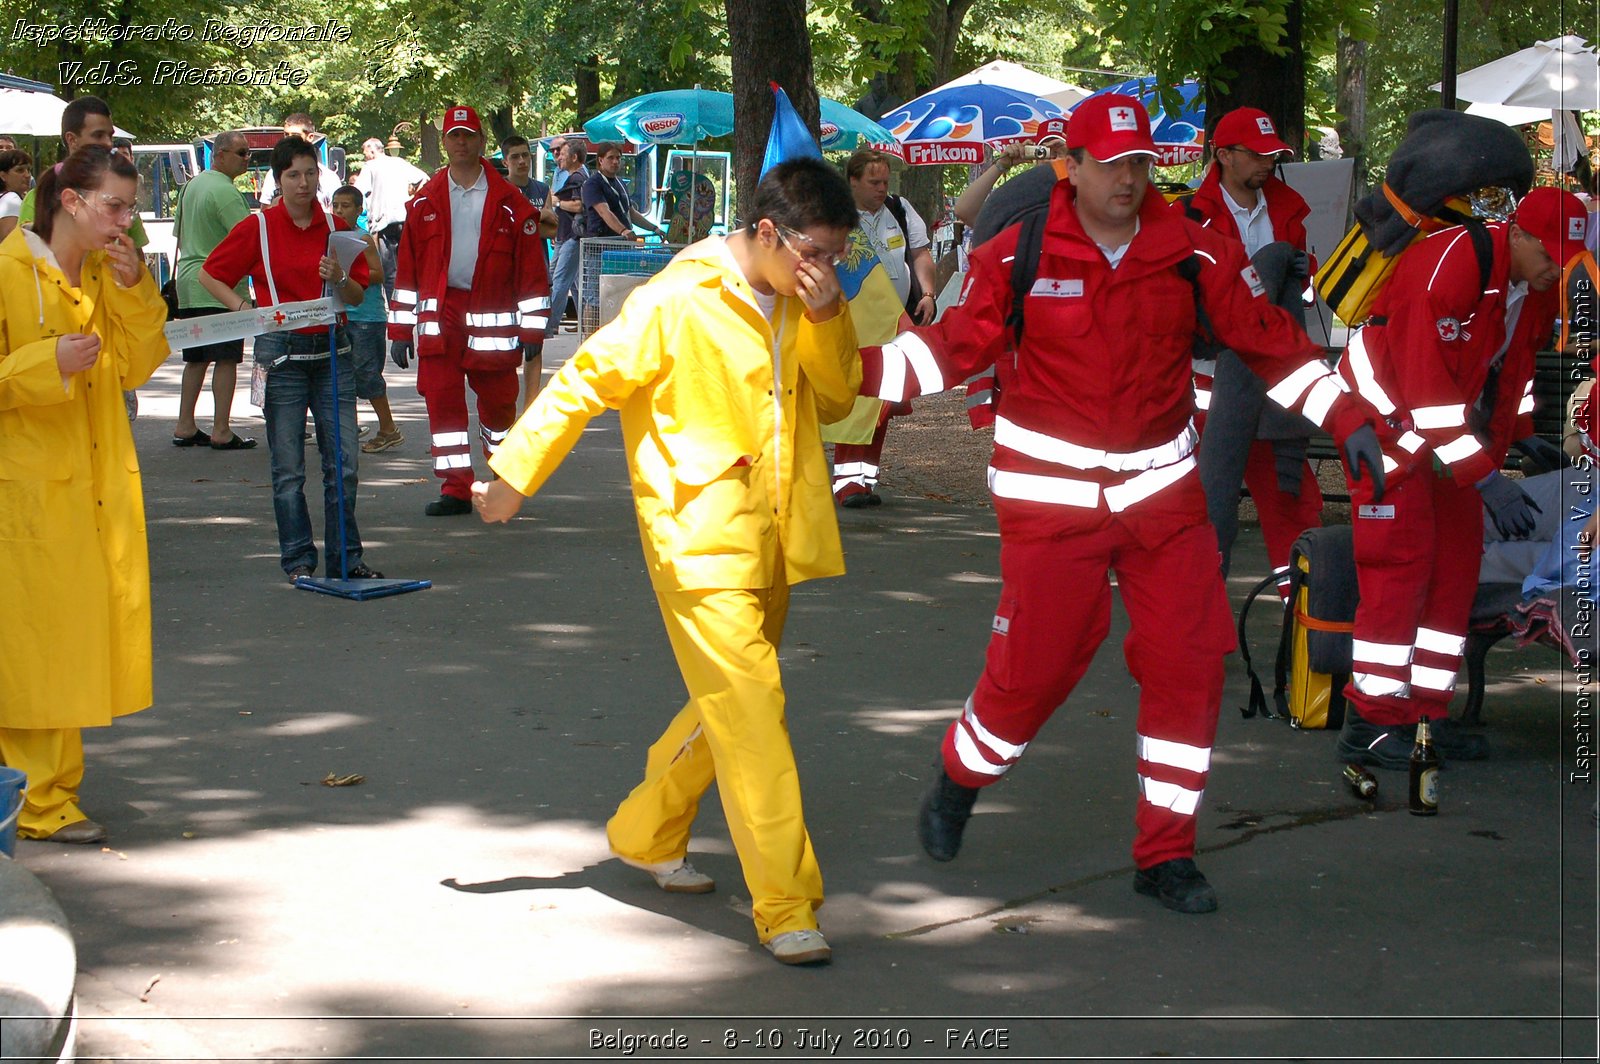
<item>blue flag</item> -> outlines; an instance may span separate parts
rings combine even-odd
[[[779,163],[801,157],[823,158],[819,147],[782,88],[776,82],[770,82],[776,97],[773,120],[761,169],[762,175]]]

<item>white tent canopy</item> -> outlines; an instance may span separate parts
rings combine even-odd
[[[48,92],[32,91],[16,88],[0,87],[0,133],[16,136],[59,137],[61,130],[61,115],[68,103]],[[132,138],[126,130],[116,127],[115,135]]]
[[[1459,99],[1480,103],[1546,110],[1600,110],[1600,58],[1582,37],[1569,35],[1541,42],[1457,76],[1456,94]],[[1431,88],[1440,90],[1443,83],[1436,83]]]
[[[996,86],[1044,98],[1066,110],[1091,94],[1083,88],[1036,72],[1022,65],[1003,60],[996,60],[951,80],[938,88],[969,84],[983,84]]]

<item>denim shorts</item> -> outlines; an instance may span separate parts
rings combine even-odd
[[[384,397],[387,393],[384,378],[386,324],[382,322],[350,321],[343,328],[349,339],[354,367],[354,381],[357,398],[367,400]]]

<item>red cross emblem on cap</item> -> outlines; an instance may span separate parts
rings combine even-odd
[[[1110,112],[1110,116],[1113,122],[1128,122],[1133,120],[1133,115],[1131,110],[1125,107],[1113,108]]]
[[[455,121],[467,121],[467,112],[463,109],[458,109],[454,112],[453,119]]]
[[[1269,136],[1275,135],[1275,130],[1269,117],[1261,116],[1256,119],[1259,132]]]

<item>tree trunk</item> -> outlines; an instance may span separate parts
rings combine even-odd
[[[734,98],[734,160],[738,218],[747,220],[765,151],[775,108],[775,97],[768,82],[775,81],[782,86],[813,137],[820,143],[819,98],[814,84],[812,51],[806,24],[806,0],[725,0],[732,66],[732,91]]]
[[[576,116],[575,126],[580,128],[587,119],[595,117],[600,111],[599,60],[598,56],[589,56],[574,69],[575,108]]]
[[[1208,136],[1223,115],[1239,107],[1248,106],[1263,110],[1271,117],[1282,139],[1295,150],[1296,158],[1304,158],[1305,132],[1305,58],[1301,30],[1303,0],[1295,0],[1288,6],[1285,35],[1280,42],[1289,49],[1286,55],[1272,55],[1257,47],[1236,48],[1223,55],[1220,65],[1233,71],[1227,92],[1220,91],[1211,79],[1206,79],[1206,122]]]
[[[1367,145],[1366,122],[1366,84],[1367,46],[1365,41],[1341,36],[1337,44],[1336,109],[1340,117],[1336,127],[1344,157],[1355,159],[1355,180],[1354,197],[1358,198],[1366,192],[1365,168]]]
[[[431,173],[439,168],[442,164],[441,135],[438,127],[425,111],[420,111],[419,118],[421,169]]]
[[[508,137],[516,133],[511,105],[503,105],[490,112],[488,116],[490,131],[494,137],[493,146],[497,146]],[[486,145],[485,149],[486,153],[491,151],[491,145]]]

